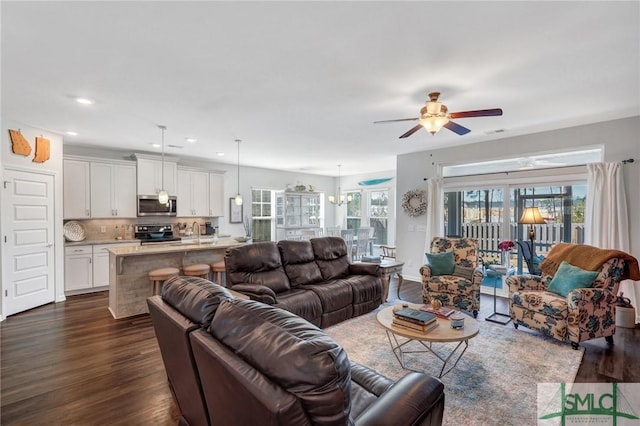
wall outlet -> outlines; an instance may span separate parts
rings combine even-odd
[[[102,233],[106,233],[106,226],[101,226],[100,228],[100,232]]]

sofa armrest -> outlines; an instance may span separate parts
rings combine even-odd
[[[424,423],[427,418],[431,418],[430,424],[441,424],[444,407],[444,386],[440,380],[427,374],[412,372],[403,377],[385,392],[355,420],[356,425],[386,425],[393,424],[404,425]]]
[[[370,263],[354,263],[349,265],[348,275],[365,275],[380,276],[380,269],[378,264]]]
[[[243,283],[238,284],[234,284],[231,288],[233,290],[246,295],[250,297],[251,300],[254,300],[271,305],[275,304],[277,301],[275,292],[270,288],[266,286],[257,284]]]
[[[545,282],[542,277],[535,275],[514,275],[506,277],[505,282],[509,289],[510,294],[521,291],[526,290],[537,290],[541,291],[546,289]]]
[[[430,279],[432,275],[431,272],[430,266],[425,264],[420,269],[420,273],[422,277],[422,282],[426,282],[425,281]]]

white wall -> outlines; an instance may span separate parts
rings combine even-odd
[[[61,135],[52,133],[41,129],[31,127],[19,122],[2,118],[2,130],[0,154],[0,165],[4,181],[4,172],[9,168],[24,171],[30,171],[43,172],[54,176],[54,192],[55,196],[54,215],[54,231],[55,293],[56,301],[65,300],[64,291],[64,276],[63,272],[64,258],[64,251],[62,211],[63,194],[62,189],[63,140]],[[9,130],[19,130],[33,148],[30,156],[17,155],[12,152]],[[35,153],[35,136],[42,136],[50,140],[50,159],[43,163],[36,163],[32,161]],[[0,229],[4,232],[4,218],[0,216]],[[2,189],[0,193],[0,203],[4,203],[3,198],[6,190]],[[0,256],[4,261],[3,244],[0,244]],[[0,292],[0,308],[5,303],[2,299],[4,292]],[[2,282],[5,283],[2,270]],[[3,314],[0,310],[0,319]]]
[[[640,117],[623,119],[515,137],[506,137],[502,139],[436,150],[397,156],[397,187],[398,199],[409,189],[426,189],[426,178],[437,177],[439,166],[503,158],[525,156],[541,153],[546,153],[573,148],[578,149],[590,146],[604,146],[604,161],[613,162],[634,158],[635,162],[624,166],[626,190],[629,212],[631,254],[640,259]],[[425,234],[420,229],[426,225],[426,216],[412,218],[403,212],[398,202],[396,206],[396,242],[398,259],[405,261],[403,272],[407,279],[419,281],[419,268],[424,262]],[[408,231],[412,226],[415,231]]]

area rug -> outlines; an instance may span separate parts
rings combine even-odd
[[[455,368],[441,379],[445,386],[445,400],[444,425],[537,425],[536,404],[538,383],[571,383],[575,378],[583,356],[584,347],[574,351],[569,343],[562,343],[535,333],[515,329],[512,324],[500,325],[480,319],[480,334],[470,340],[468,348]],[[388,377],[396,380],[410,372],[401,367],[392,352],[384,329],[376,321],[376,313],[389,304],[385,304],[375,311],[328,328],[324,330],[344,347],[350,359],[367,366]],[[406,366],[437,376],[442,365],[431,353],[405,355]],[[446,351],[453,347],[448,344],[438,344]],[[412,342],[416,349],[422,349],[419,344]]]

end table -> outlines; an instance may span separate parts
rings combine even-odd
[[[489,277],[494,279],[493,284],[493,313],[484,319],[488,321],[504,325],[509,323],[512,320],[509,314],[497,312],[496,302],[497,296],[496,297],[497,280],[501,280],[505,276],[513,275],[515,272],[515,268],[508,267],[501,265],[488,265],[485,271],[485,276]]]

